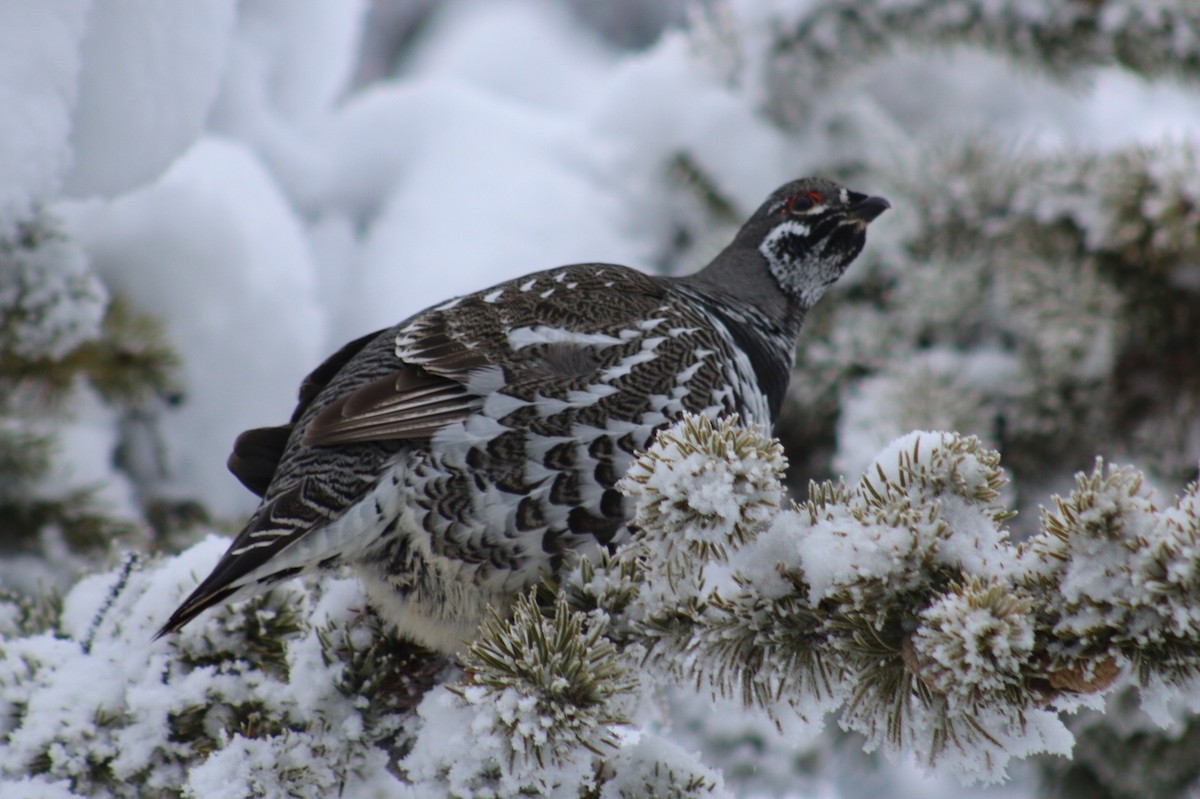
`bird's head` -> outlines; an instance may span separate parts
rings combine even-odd
[[[867,225],[891,206],[885,199],[852,191],[830,180],[822,178],[804,178],[788,183],[774,191],[737,234],[735,246],[752,247],[765,259],[771,273],[784,293],[808,308],[839,278],[864,247]]]

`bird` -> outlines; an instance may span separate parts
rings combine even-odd
[[[303,380],[292,419],[284,425],[249,430],[237,438],[227,466],[262,501],[211,573],[171,615],[155,638],[177,631],[209,607],[253,595],[287,578],[349,566],[364,585],[372,608],[400,634],[435,652],[452,655],[470,645],[490,609],[504,612],[520,593],[579,555],[614,549],[630,537],[631,511],[616,483],[659,431],[688,413],[718,418],[736,414],[744,424],[772,427],[783,406],[803,322],[810,309],[861,253],[868,225],[891,206],[886,199],[849,190],[828,178],[792,180],[771,193],[709,264],[688,276],[657,276],[611,263],[581,263],[540,271],[435,305],[395,325],[348,342]]]

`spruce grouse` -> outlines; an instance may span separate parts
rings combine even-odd
[[[448,301],[342,347],[303,381],[291,423],[244,432],[235,443],[228,467],[262,502],[216,567],[169,619],[158,635],[178,630],[207,607],[255,593],[294,575],[349,564],[364,582],[378,611],[404,634],[436,650],[453,653],[473,638],[488,606],[504,608],[545,570],[553,572],[567,554],[621,543],[630,509],[614,485],[658,430],[686,412],[720,416],[737,413],[747,423],[771,425],[781,410],[805,314],[862,250],[867,225],[890,206],[885,199],[858,194],[826,179],[810,178],[787,183],[772,194],[713,261],[697,273],[679,278],[654,277],[619,265],[585,263],[542,271]]]

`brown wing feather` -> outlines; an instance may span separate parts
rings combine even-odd
[[[386,440],[425,438],[447,425],[465,419],[479,407],[481,399],[469,393],[465,385],[454,380],[432,374],[419,367],[406,365],[395,373],[370,382],[336,399],[318,413],[307,427],[303,440],[304,445],[316,446]]]
[[[395,372],[364,384],[333,401],[319,412],[307,426],[301,443],[311,447],[377,441],[427,438],[443,427],[465,419],[479,408],[483,398],[469,390],[467,385],[473,372],[492,365],[480,346],[452,333],[444,313],[433,311],[423,315],[397,340],[397,367]]]

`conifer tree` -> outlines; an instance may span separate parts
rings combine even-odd
[[[134,310],[119,297],[112,297],[89,265],[87,255],[63,230],[52,214],[43,210],[15,227],[10,237],[0,240],[0,549],[9,558],[28,555],[46,563],[44,590],[61,588],[82,570],[104,561],[116,544],[136,545],[146,543],[138,518],[116,516],[93,498],[97,486],[65,489],[53,484],[49,476],[64,465],[56,447],[57,428],[69,414],[69,405],[84,393],[120,414],[136,410],[171,390],[175,357],[156,318]],[[7,573],[5,582],[32,590],[37,586],[20,578],[20,566]]]

